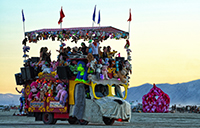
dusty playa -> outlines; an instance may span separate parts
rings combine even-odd
[[[76,127],[78,128],[83,127],[87,128],[106,127],[110,127],[114,128],[119,127],[138,127],[157,127],[161,128],[166,127],[192,127],[192,128],[200,126],[200,121],[199,123],[200,118],[200,114],[194,113],[132,113],[132,118],[130,123],[124,123],[116,122],[111,126],[107,126],[103,124],[98,124],[90,123],[87,125],[71,125],[66,121],[57,121],[56,125],[44,125],[42,121],[37,122],[36,123],[34,118],[32,117],[25,117],[27,116],[22,117],[16,116],[12,116],[12,114],[16,111],[12,110],[9,112],[1,112],[0,110],[0,127],[3,128],[5,127],[10,128],[20,128],[24,127],[35,128],[54,128],[52,127],[61,128],[67,127],[69,128]]]

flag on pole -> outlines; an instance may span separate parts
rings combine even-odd
[[[100,9],[99,11],[98,20],[97,24],[100,24]]]
[[[24,23],[25,19],[23,11],[23,8],[22,11],[22,20]]]
[[[93,21],[95,22],[96,10],[96,6],[95,4],[93,15]]]
[[[131,21],[132,20],[131,15],[131,10],[130,8],[130,12],[129,19],[126,21]]]
[[[62,23],[64,21],[62,20],[65,16],[65,15],[62,9],[62,8],[61,6],[60,16],[60,20],[59,18],[58,24]]]

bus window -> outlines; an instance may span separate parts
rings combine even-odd
[[[124,87],[120,85],[112,85],[112,94],[116,97],[123,98],[124,96],[122,92],[122,88],[124,91]]]
[[[95,93],[97,97],[103,97],[108,95],[108,86],[107,85],[97,84],[95,87]]]
[[[89,86],[87,85],[85,85],[85,96],[87,99],[91,99]]]

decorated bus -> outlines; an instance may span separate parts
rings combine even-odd
[[[21,69],[20,73],[15,74],[16,81],[17,85],[24,85],[24,97],[23,99],[25,103],[24,108],[27,112],[27,116],[34,116],[36,121],[42,121],[46,124],[55,124],[57,120],[66,120],[71,124],[80,124],[85,125],[90,122],[97,123],[101,123],[103,122],[107,125],[111,125],[116,121],[125,122],[129,122],[131,118],[131,105],[126,101],[127,93],[131,71],[131,57],[129,48],[130,44],[128,39],[129,33],[111,26],[104,27],[86,27],[70,28],[48,29],[43,29],[25,32],[25,37],[22,42],[24,55],[24,65]],[[48,47],[41,47],[39,57],[32,57],[27,54],[31,48],[27,45],[31,43],[38,43],[42,40],[51,40],[57,42],[60,48],[57,52],[58,52],[57,60],[51,60],[51,52],[48,51]],[[115,51],[116,50],[111,51],[109,46],[105,46],[101,50],[101,43],[106,41],[108,39],[124,40],[123,46],[127,53],[126,57],[122,57],[119,52]],[[72,48],[66,42],[73,42],[77,44],[78,40],[82,42],[80,47],[76,46]]]

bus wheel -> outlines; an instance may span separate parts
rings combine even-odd
[[[103,122],[107,125],[112,125],[113,124],[115,120],[111,118],[105,117],[103,117]]]
[[[54,124],[58,121],[55,119],[54,120],[53,113],[43,113],[42,118],[42,119],[45,125],[46,124]]]
[[[68,120],[69,124],[78,124],[77,118],[75,117],[70,117]]]
[[[80,119],[82,120],[78,120],[78,123],[81,125],[86,125],[90,122]]]

